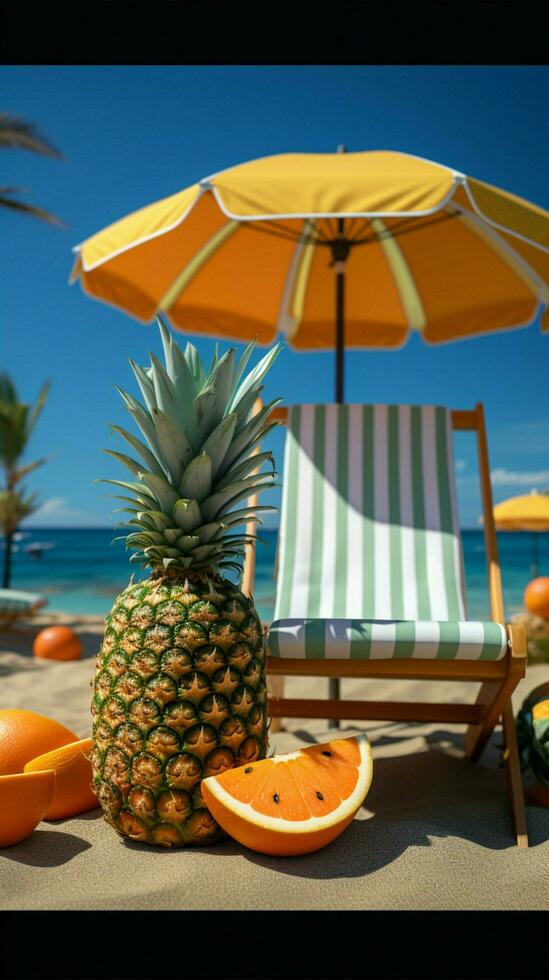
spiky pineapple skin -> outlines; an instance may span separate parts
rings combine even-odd
[[[267,710],[263,629],[252,601],[225,578],[197,576],[193,580],[152,578],[128,586],[118,597],[106,621],[106,629],[97,660],[92,703],[93,727],[92,780],[106,819],[118,833],[131,839],[167,847],[211,844],[224,835],[204,804],[201,793],[201,779],[265,757],[268,747]]]

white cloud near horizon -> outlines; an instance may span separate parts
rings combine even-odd
[[[66,497],[53,497],[44,501],[39,508],[25,524],[26,527],[40,527],[53,521],[53,526],[61,525],[92,526],[103,526],[95,514],[72,507]]]
[[[497,468],[491,471],[491,480],[493,485],[513,486],[513,485],[531,488],[536,488],[540,491],[549,486],[549,470],[523,471],[519,471],[509,470],[505,468]]]
[[[36,514],[40,514],[42,516],[57,512],[62,509],[67,502],[67,498],[56,497],[58,498],[51,498],[45,501],[40,507]]]

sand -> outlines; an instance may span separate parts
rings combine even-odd
[[[380,723],[342,724],[342,735],[368,730],[374,751],[374,782],[364,807],[346,833],[326,849],[303,858],[279,859],[254,854],[231,840],[213,847],[167,851],[123,840],[103,821],[100,809],[66,821],[43,822],[26,841],[0,852],[0,908],[14,910],[45,909],[288,909],[545,909],[549,904],[549,810],[534,806],[526,808],[531,848],[519,851],[512,836],[503,773],[499,767],[498,730],[477,766],[464,759],[461,727],[436,724],[411,725]],[[81,661],[63,664],[32,659],[33,630],[3,632],[0,639],[0,707],[24,707],[54,717],[83,737],[90,735],[90,680],[103,623],[96,618],[48,614],[39,618],[37,626],[57,621],[71,624],[82,637],[86,655]],[[276,751],[285,751],[331,737],[325,721],[296,720],[270,739]],[[404,699],[416,697],[417,682],[343,682],[343,696]],[[476,685],[425,683],[421,696],[437,700],[473,699]],[[531,666],[513,701],[517,710],[528,691],[549,679],[549,665]],[[327,682],[295,679],[287,682],[288,696],[324,696]]]

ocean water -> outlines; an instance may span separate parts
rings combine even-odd
[[[123,542],[110,543],[119,532],[109,529],[23,530],[13,558],[12,587],[43,593],[49,600],[49,609],[76,614],[106,615],[115,597],[127,584],[132,570],[139,578],[143,574],[139,565],[130,565]],[[507,617],[521,609],[523,591],[531,577],[532,543],[531,534],[498,534],[506,610]],[[464,550],[469,618],[489,618],[489,602],[482,530],[462,531]],[[256,571],[255,600],[260,616],[267,621],[272,618],[275,596],[275,585],[273,575],[277,532],[262,530],[267,543],[258,545]],[[539,575],[549,575],[549,534],[539,535]],[[26,549],[35,542],[44,546],[40,557],[32,557]]]

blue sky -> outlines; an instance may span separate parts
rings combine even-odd
[[[66,156],[61,162],[18,151],[2,152],[0,184],[29,188],[28,199],[59,214],[68,226],[66,232],[16,214],[3,212],[1,291],[2,367],[10,372],[24,398],[33,399],[46,378],[53,380],[51,395],[30,446],[29,459],[48,454],[49,461],[28,483],[41,491],[44,507],[31,521],[37,526],[108,525],[113,502],[103,495],[109,489],[93,483],[95,477],[115,475],[119,467],[100,451],[110,444],[107,422],[127,423],[113,384],[132,387],[128,356],[145,364],[147,348],[160,353],[157,331],[85,296],[78,286],[67,286],[72,246],[126,213],[176,191],[213,172],[251,158],[285,151],[332,151],[341,141],[350,149],[398,149],[436,160],[512,191],[549,209],[549,185],[547,181],[549,68],[540,67],[332,66],[316,67],[1,67],[2,109],[34,121]],[[495,499],[549,485],[549,339],[535,327],[430,349],[414,336],[402,350],[353,352],[347,359],[347,401],[426,402],[469,408],[482,399],[486,409]],[[298,385],[302,401],[331,401],[333,394],[333,355],[298,355],[287,349],[270,373],[269,393],[295,402]],[[463,526],[477,527],[480,507],[473,436],[457,435],[459,513]],[[278,434],[270,441],[281,466],[282,436]],[[197,339],[197,347],[209,358],[214,343]]]

